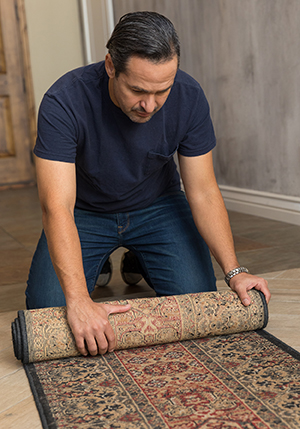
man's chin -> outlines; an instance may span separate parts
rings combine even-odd
[[[144,115],[137,112],[139,111],[132,111],[128,113],[127,114],[127,115],[133,122],[138,123],[145,123],[149,121],[153,116],[156,113],[154,112],[150,114]]]

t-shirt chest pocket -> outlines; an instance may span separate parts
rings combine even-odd
[[[173,157],[177,150],[177,148],[169,155],[165,155],[161,154],[151,151],[148,152],[145,165],[145,169],[144,171],[146,175],[149,175],[156,171],[161,169],[167,163],[172,160]]]

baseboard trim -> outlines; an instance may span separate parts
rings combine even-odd
[[[224,185],[219,185],[220,189],[224,199],[226,207],[229,210],[240,212],[267,218],[297,225],[300,225],[300,198],[278,194],[251,190],[232,187]]]

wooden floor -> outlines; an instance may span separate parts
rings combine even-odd
[[[17,310],[25,308],[24,292],[30,263],[41,229],[41,213],[35,188],[0,191],[0,387],[0,429],[33,429],[42,427],[39,418],[23,367],[13,356],[10,328],[11,323],[17,315]],[[300,352],[300,338],[299,334],[300,316],[299,308],[300,296],[300,227],[284,223],[232,212],[230,217],[240,264],[247,266],[253,274],[259,274],[268,279],[272,297],[269,307],[270,317],[266,330]],[[153,292],[143,281],[135,287],[127,287],[122,281],[119,270],[119,265],[124,249],[118,249],[112,256],[114,268],[113,276],[108,288],[97,288],[93,297],[98,300],[114,299],[122,296],[126,298],[152,296]],[[219,291],[226,288],[221,270],[214,264]]]

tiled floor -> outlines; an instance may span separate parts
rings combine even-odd
[[[24,292],[30,263],[41,229],[41,213],[35,188],[0,191],[0,428],[10,429],[33,429],[42,428],[22,365],[13,357],[10,329],[11,322],[17,316],[17,310],[25,308]],[[269,282],[272,297],[269,307],[270,317],[267,330],[274,335],[300,352],[300,337],[298,331],[300,323],[299,303],[300,299],[300,227],[284,223],[232,212],[230,216],[239,262],[249,268],[252,273],[264,276]],[[152,291],[143,280],[138,286],[128,287],[123,283],[119,271],[120,258],[124,249],[119,249],[113,255],[114,273],[109,287],[97,289],[93,295],[96,300],[114,299],[122,296],[130,297],[154,295]],[[228,289],[223,280],[223,274],[215,263],[218,289]]]

